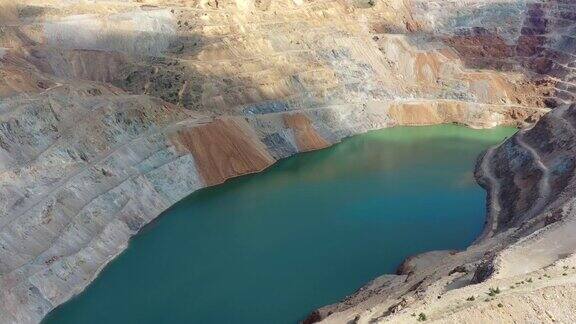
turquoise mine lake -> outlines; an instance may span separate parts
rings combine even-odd
[[[126,251],[110,264],[84,292],[50,314],[44,323],[295,323],[317,307],[336,302],[379,275],[392,272],[408,256],[429,250],[466,248],[482,230],[485,217],[485,193],[473,180],[473,170],[477,156],[485,149],[511,135],[516,130],[509,128],[476,130],[450,125],[426,127],[403,127],[386,129],[352,137],[330,148],[285,159],[264,172],[235,179],[216,187],[200,190],[176,204],[134,238]]]

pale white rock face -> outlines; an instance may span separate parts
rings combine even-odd
[[[572,3],[556,1],[434,1],[406,0],[309,2],[297,0],[254,1],[230,0],[191,1],[169,0],[117,1],[75,1],[33,0],[0,3],[0,323],[37,323],[51,310],[84,289],[112,259],[125,249],[131,236],[180,199],[201,188],[222,182],[231,177],[261,171],[279,159],[336,143],[345,137],[383,127],[453,123],[482,128],[504,125],[529,126],[554,107],[573,102],[574,90]],[[465,253],[434,252],[408,260],[405,267],[414,267],[414,274],[381,278],[362,293],[333,308],[334,314],[325,320],[339,322],[397,319],[389,307],[420,307],[437,298],[434,294],[470,285],[474,271],[482,274],[497,259],[504,274],[517,275],[513,270],[525,252],[535,254],[530,272],[554,260],[554,255],[536,252],[549,246],[552,236],[527,239],[557,214],[541,212],[552,200],[540,199],[527,216],[519,211],[538,194],[523,187],[515,194],[513,183],[531,180],[539,191],[568,197],[572,193],[560,178],[570,176],[569,149],[561,145],[572,142],[566,120],[570,110],[565,106],[547,124],[490,151],[477,174],[481,183],[497,197],[504,216],[524,215],[511,225],[512,236],[506,235],[504,217],[490,209],[491,230]],[[534,180],[528,174],[528,166],[541,170],[549,182]],[[462,264],[469,268],[466,275],[447,274]],[[503,251],[483,266],[486,251]],[[568,239],[559,251],[569,253],[573,247]],[[558,236],[570,230],[557,223]],[[521,198],[517,208],[510,204],[516,194]],[[524,245],[517,237],[536,244]],[[530,136],[542,138],[540,146]],[[567,206],[561,215],[572,215]],[[514,243],[520,248],[504,249]],[[395,298],[406,299],[400,306]]]
[[[249,11],[254,9],[254,4],[252,0],[236,0],[236,5],[239,11],[244,12]]]
[[[191,155],[185,155],[165,164],[158,168],[146,173],[146,178],[151,182],[154,189],[162,195],[169,204],[173,204],[185,197],[189,192],[193,192],[205,186],[202,181],[197,175],[194,160]],[[174,177],[174,175],[179,175],[190,172],[192,176],[190,177]]]
[[[131,55],[153,56],[162,54],[174,39],[176,35],[174,18],[168,9],[163,10],[137,11],[112,15],[104,19],[100,16],[89,14],[70,16],[58,21],[47,22],[44,27],[44,35],[49,45],[61,48],[98,50],[123,52]]]

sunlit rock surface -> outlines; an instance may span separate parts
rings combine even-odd
[[[126,247],[130,237],[169,206],[199,188],[223,182],[230,177],[261,171],[277,160],[299,152],[323,148],[353,134],[396,125],[458,123],[480,128],[501,125],[529,126],[551,109],[555,109],[536,125],[486,153],[477,170],[478,181],[489,190],[489,215],[485,232],[477,244],[461,254],[434,252],[407,260],[400,276],[385,277],[378,289],[365,289],[342,304],[313,314],[310,320],[319,320],[334,312],[327,320],[340,321],[386,319],[405,315],[400,309],[418,308],[435,294],[494,277],[518,276],[516,263],[526,264],[525,271],[536,271],[573,252],[574,243],[566,239],[558,253],[540,253],[554,237],[568,238],[572,194],[573,152],[572,103],[575,94],[576,6],[572,0],[532,1],[461,0],[457,1],[384,0],[316,1],[263,0],[207,1],[150,0],[124,1],[0,0],[0,275],[0,322],[33,323],[87,286],[100,270]],[[520,258],[533,253],[530,265]],[[449,274],[458,265],[468,270]],[[455,274],[466,274],[447,284]]]

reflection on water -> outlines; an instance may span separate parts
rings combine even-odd
[[[501,127],[487,130],[475,130],[452,125],[443,125],[430,127],[399,127],[371,132],[344,140],[344,145],[337,145],[326,150],[301,155],[296,159],[289,159],[283,163],[287,167],[282,175],[274,175],[279,180],[286,178],[288,182],[294,172],[309,181],[321,181],[325,179],[353,177],[358,174],[364,174],[371,172],[393,172],[400,169],[426,167],[431,161],[438,166],[444,163],[449,165],[454,163],[454,155],[473,150],[479,147],[484,148],[492,145],[513,134],[514,129]],[[466,168],[453,184],[457,186],[476,183],[473,178],[473,168]],[[298,165],[304,166],[306,170],[305,174],[302,173]],[[372,147],[372,145],[385,146],[385,148]]]
[[[407,256],[432,249],[464,248],[480,233],[484,219],[484,192],[473,182],[472,171],[477,154],[513,133],[514,129],[474,130],[453,126],[387,129],[353,137],[325,150],[304,154],[282,161],[266,172],[233,180],[221,186],[202,190],[188,197],[166,212],[157,222],[135,238],[126,252],[113,262],[83,294],[50,314],[47,323],[294,323],[313,309],[337,301],[380,274],[389,273]]]

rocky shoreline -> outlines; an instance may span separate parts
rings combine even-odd
[[[487,232],[472,246],[463,252],[431,252],[408,259],[399,274],[380,277],[341,303],[318,310],[312,320],[369,322],[404,319],[408,309],[427,307],[439,296],[519,275],[513,270],[533,244],[547,246],[550,236],[571,228],[559,225],[571,220],[572,160],[572,55],[576,51],[570,36],[572,2],[513,1],[507,5],[486,0],[451,2],[389,0],[370,3],[271,1],[198,2],[193,4],[168,1],[69,3],[47,0],[32,0],[21,2],[0,1],[0,195],[0,323],[37,323],[51,310],[85,288],[105,265],[125,249],[131,236],[178,200],[203,187],[219,184],[230,178],[261,171],[279,159],[301,152],[323,148],[354,134],[391,126],[456,123],[478,128],[506,125],[531,126],[487,153],[478,165],[475,176],[490,194]],[[535,271],[563,261],[546,254],[531,258],[527,270]],[[460,315],[468,308],[456,309],[448,311],[430,314],[432,319]],[[561,255],[570,254],[571,240],[565,240]]]
[[[477,241],[465,251],[438,251],[410,257],[400,267],[396,275],[387,275],[377,279],[340,303],[322,308],[312,313],[304,322],[312,323],[324,320],[328,322],[363,322],[372,320],[396,322],[406,320],[420,310],[424,310],[428,317],[445,322],[461,321],[479,323],[498,319],[513,318],[520,321],[553,321],[568,322],[576,315],[546,300],[522,309],[499,306],[505,301],[517,298],[532,300],[540,295],[540,289],[546,288],[550,294],[562,294],[571,288],[574,278],[574,261],[572,240],[558,234],[573,230],[573,220],[574,138],[575,134],[571,128],[576,119],[576,105],[557,109],[543,117],[535,126],[525,131],[521,131],[481,158],[476,169],[476,178],[485,185],[491,176],[484,165],[503,167],[508,165],[513,171],[498,174],[499,186],[507,191],[514,185],[517,196],[511,199],[506,195],[501,194],[494,196],[502,203],[499,209],[489,202],[488,227]],[[542,164],[553,169],[552,178],[542,176],[533,178],[534,183],[529,186],[516,186],[514,179],[530,180],[536,167],[542,168]],[[555,131],[555,137],[546,137],[548,141],[536,141],[541,133]],[[447,305],[434,302],[434,299],[443,299],[446,294],[453,300]],[[490,287],[500,287],[497,299],[487,293]],[[549,273],[555,273],[562,278],[562,282],[545,282],[554,279]],[[534,186],[551,190],[537,193],[531,191]],[[563,303],[574,303],[571,295],[567,294]],[[495,186],[487,185],[489,194],[493,194]],[[544,181],[551,182],[549,187],[538,185]],[[534,148],[527,147],[529,139],[533,140]],[[525,201],[528,205],[520,206],[520,201]],[[474,310],[474,318],[468,317]],[[546,204],[538,203],[545,198]],[[526,164],[518,164],[521,159]],[[520,287],[529,289],[514,290]]]

